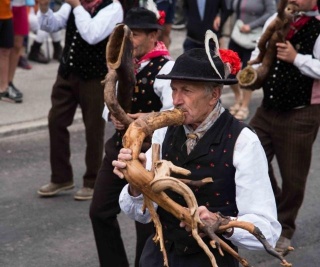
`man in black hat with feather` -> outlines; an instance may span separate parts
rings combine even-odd
[[[177,166],[190,170],[192,174],[186,177],[180,174],[178,178],[201,180],[206,177],[213,177],[213,182],[198,186],[190,186],[198,202],[200,219],[207,220],[213,213],[220,212],[234,220],[238,220],[251,222],[258,226],[273,247],[280,235],[281,227],[277,220],[275,200],[268,175],[268,168],[265,153],[257,136],[247,125],[234,118],[222,105],[220,99],[223,85],[236,83],[236,79],[231,79],[228,74],[233,71],[233,66],[238,65],[226,51],[217,49],[213,51],[209,49],[209,38],[206,38],[206,49],[194,49],[187,51],[177,59],[171,72],[166,75],[158,75],[157,79],[171,79],[173,105],[184,110],[185,119],[182,126],[172,126],[156,130],[153,135],[153,142],[161,144],[161,157]],[[170,267],[187,266],[207,267],[212,266],[210,260],[190,234],[184,229],[185,225],[158,205],[157,210],[162,226],[166,249]],[[135,219],[143,223],[150,221],[150,214],[148,210],[143,214],[143,198],[138,190],[130,185],[126,185],[120,196],[120,205],[123,211]],[[263,249],[262,244],[251,234],[241,229],[237,228],[232,231],[223,233],[219,236],[235,249],[239,246],[251,249]],[[150,236],[144,248],[140,261],[140,267],[163,267],[163,257],[159,246],[155,244]],[[239,266],[237,260],[227,253],[222,257],[217,250],[211,248],[219,266]],[[123,177],[121,169],[126,167],[126,163],[122,161],[113,161],[114,171],[119,177]],[[186,206],[185,202],[181,196],[171,191],[166,190],[169,197],[181,205]],[[122,149],[117,158],[121,160],[131,160],[131,149]],[[141,160],[146,160],[147,170],[151,166],[151,151],[141,155]],[[203,237],[204,242],[209,243],[209,237]]]

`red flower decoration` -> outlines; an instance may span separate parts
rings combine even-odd
[[[160,18],[159,16],[158,23],[159,25],[163,25],[165,23],[165,19],[166,15],[165,11],[159,11],[161,10],[158,11]]]
[[[241,61],[239,57],[238,53],[231,50],[225,49],[219,49],[220,56],[222,60],[224,63],[228,63],[230,65],[231,73],[235,75],[236,74],[240,71],[241,67]]]

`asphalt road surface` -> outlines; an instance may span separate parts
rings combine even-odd
[[[48,135],[46,130],[14,137],[0,139],[0,175],[1,179],[0,198],[0,267],[36,267],[40,266],[55,267],[60,266],[70,267],[77,266],[90,267],[99,266],[92,230],[88,214],[90,201],[78,202],[73,199],[73,193],[81,186],[84,169],[84,154],[85,144],[82,124],[71,127],[72,160],[74,172],[76,188],[52,198],[40,198],[36,192],[38,187],[48,182],[50,173],[49,158]],[[319,249],[320,231],[318,225],[320,218],[318,204],[320,200],[319,193],[319,137],[315,144],[314,155],[306,191],[306,197],[297,221],[297,230],[293,240],[293,246],[297,249],[286,258],[296,266],[307,267],[319,267]],[[134,251],[135,233],[132,221],[120,214],[120,221],[122,232],[130,263],[134,261]],[[279,262],[264,252],[251,252],[240,250],[241,254],[245,256],[254,266],[263,266],[274,267],[279,266]],[[107,135],[111,134],[113,127],[107,127]]]

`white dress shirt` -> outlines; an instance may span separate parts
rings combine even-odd
[[[81,5],[74,8],[73,11],[75,17],[75,21],[77,29],[82,37],[88,44],[93,45],[97,44],[111,34],[116,25],[117,24],[123,22],[123,10],[121,5],[119,1],[115,0],[110,4],[102,9],[93,17],[84,9]],[[42,30],[49,32],[55,32],[66,27],[67,21],[69,17],[72,7],[68,3],[64,3],[58,11],[54,12],[50,9],[44,14],[39,10],[37,14],[39,23]]]
[[[256,134],[246,127],[241,132],[236,142],[233,157],[233,165],[236,170],[235,176],[236,192],[236,202],[239,213],[238,214],[237,220],[250,222],[259,227],[269,243],[274,247],[281,233],[281,226],[277,219],[277,214],[275,200],[268,174],[268,165],[264,150]],[[120,207],[129,217],[142,223],[146,223],[150,221],[150,215],[147,210],[144,214],[142,210],[143,200],[143,196],[133,197],[128,194],[128,185],[126,185],[121,192],[119,199]],[[235,228],[233,235],[229,239],[234,245],[250,249],[263,249],[262,244],[252,235],[243,229]],[[152,142],[162,144],[167,128],[163,128],[155,131],[153,135]],[[147,169],[150,168],[151,158],[151,152],[149,149],[146,154],[147,158]],[[156,204],[153,205],[157,208]]]

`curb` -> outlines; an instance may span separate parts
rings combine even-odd
[[[46,117],[35,120],[22,122],[18,122],[13,124],[5,125],[0,126],[0,138],[12,137],[20,135],[34,132],[44,130],[48,128],[48,121],[47,117]],[[82,116],[81,111],[77,111],[74,117],[74,119],[72,125],[78,124],[82,123]]]

